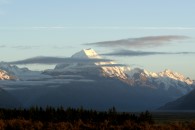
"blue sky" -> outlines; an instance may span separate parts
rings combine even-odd
[[[73,0],[0,0],[0,1],[0,61],[13,61],[38,56],[54,56],[67,57],[84,48],[93,48],[100,53],[108,53],[116,50],[123,49],[138,51],[179,52],[195,52],[195,16],[195,0],[144,0]],[[117,56],[107,57],[126,64],[141,66],[152,71],[161,71],[167,68],[180,72],[195,79],[195,72],[194,67],[195,63],[193,54],[182,55],[181,53],[176,55],[162,55],[140,56]],[[84,45],[86,43],[94,43],[104,41],[112,41],[131,38],[130,39],[154,36],[186,36],[190,38],[179,40],[177,39],[162,45],[157,43],[158,44],[155,46],[134,47],[126,46],[119,48],[96,46],[92,44]]]

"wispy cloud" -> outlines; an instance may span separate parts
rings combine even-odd
[[[94,30],[195,30],[195,27],[131,27],[125,26],[127,27],[123,26],[39,26],[35,27],[27,27],[30,29],[53,29],[51,30],[56,29],[79,29]]]
[[[143,37],[133,38],[123,39],[111,41],[107,41],[92,43],[87,43],[83,45],[93,45],[101,47],[124,47],[133,48],[148,47],[152,47],[159,46],[171,43],[175,41],[177,41],[189,39],[189,37],[181,35],[167,35],[163,36],[151,36]]]
[[[5,48],[7,46],[5,45],[0,45],[0,48]]]
[[[4,48],[15,49],[21,50],[22,49],[32,49],[41,47],[39,46],[24,45],[8,45],[2,44],[1,46],[0,44],[0,48]]]
[[[40,47],[38,46],[23,45],[19,45],[17,46],[11,46],[11,48],[18,49],[32,49]]]
[[[32,26],[30,27],[0,27],[1,30],[36,30],[34,31],[39,30],[182,30],[180,31],[185,30],[195,30],[195,27],[137,27],[121,26]]]
[[[54,49],[63,49],[70,48],[68,49],[73,48],[77,48],[75,46],[67,45],[63,46],[53,45],[55,46],[50,46]]]
[[[82,63],[97,62],[106,62],[111,61],[113,60],[105,59],[85,59],[69,58],[54,57],[50,57],[38,56],[40,57],[35,57],[27,59],[17,61],[9,62],[12,64],[52,64],[67,63],[77,62]]]
[[[114,67],[119,66],[117,67],[128,66],[125,64],[106,64],[102,65],[99,66],[103,67]]]
[[[0,49],[3,48],[15,49],[20,50],[32,49],[36,49],[45,48],[45,46],[43,45],[22,45],[20,44],[16,45],[12,45],[8,44],[10,45],[0,44]],[[70,45],[71,46],[65,45],[60,45],[62,46],[56,45],[48,45],[47,48],[58,50],[61,49],[65,49],[70,48],[68,49],[72,48],[76,48],[75,47]]]
[[[169,55],[184,54],[195,54],[195,52],[159,52],[145,51],[140,51],[126,50],[118,50],[120,51],[115,51],[108,53],[102,54],[100,55],[111,56],[141,56],[156,55]]]

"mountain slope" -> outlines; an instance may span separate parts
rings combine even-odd
[[[193,91],[176,100],[172,102],[170,102],[159,108],[161,110],[195,110],[195,101],[194,103],[195,95],[195,90],[193,90]]]
[[[6,91],[0,88],[0,107],[3,108],[11,108],[20,107],[21,105],[21,103],[12,95]]]
[[[170,94],[164,92],[164,90],[157,90],[149,88],[137,87],[130,87],[122,81],[111,78],[98,78],[98,80],[91,82],[78,82],[80,81],[75,82],[60,84],[60,83],[41,85],[39,89],[38,88],[31,88],[19,90],[14,91],[15,95],[21,95],[20,99],[25,99],[23,103],[25,107],[28,107],[34,105],[45,107],[49,105],[49,106],[55,106],[53,107],[62,106],[66,108],[69,107],[78,107],[82,106],[85,108],[100,110],[105,110],[113,106],[117,107],[117,110],[124,111],[136,111],[151,110],[157,108],[168,101],[170,101]]]

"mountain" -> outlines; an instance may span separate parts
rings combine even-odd
[[[61,64],[55,65],[57,66],[53,69],[55,70],[45,70],[43,73],[45,74],[54,75],[71,74],[79,74],[79,73],[86,76],[93,75],[97,75],[107,77],[116,77],[120,79],[126,79],[127,77],[125,71],[131,69],[128,67],[124,66],[120,66],[114,62],[109,60],[104,59],[100,56],[92,49],[91,48],[89,49],[84,49],[79,52],[78,52],[71,56],[71,57],[73,60],[73,62],[69,62]]]
[[[5,71],[4,70],[0,70],[0,80],[11,80],[15,79],[15,77],[9,74]]]
[[[93,49],[89,48],[90,49],[84,49],[78,52],[71,56],[73,57],[70,58],[83,59],[101,59],[102,57],[97,54]]]
[[[104,77],[115,78],[124,82],[131,86],[135,86],[146,87],[157,89],[163,89],[169,91],[175,91],[175,94],[172,96],[178,97],[183,95],[191,91],[195,86],[195,85],[194,81],[189,78],[184,78],[186,77],[181,74],[177,73],[167,69],[163,71],[158,73],[150,72],[146,70],[138,68],[131,69],[130,67],[115,63],[116,62],[110,61],[106,61],[100,56],[92,49],[84,49],[71,56],[73,57],[70,58],[75,59],[77,59],[70,63],[70,62],[65,63],[56,65],[56,67],[52,70],[47,70],[43,72],[45,74],[58,76],[57,75],[77,75],[79,74],[86,77],[97,76],[97,75],[101,77],[102,76]]]
[[[79,107],[83,106],[85,108],[101,110],[106,110],[114,106],[120,111],[134,111],[153,110],[161,106],[166,103],[174,100],[193,90],[194,86],[194,81],[178,73],[168,70],[163,71],[158,73],[150,72],[144,69],[130,67],[125,65],[119,64],[111,60],[102,58],[101,56],[92,49],[83,49],[70,57],[63,63],[57,64],[54,69],[46,70],[42,72],[36,72],[28,70],[22,71],[18,67],[11,65],[6,65],[19,69],[15,74],[21,80],[13,81],[0,81],[1,85],[1,88],[8,92],[16,98],[21,103],[21,107],[40,106],[45,107],[49,105],[55,107],[59,106],[68,107]]]
[[[65,105],[70,104],[70,106],[74,106],[78,105],[83,106],[82,104],[89,104],[85,106],[97,106],[106,107],[106,105],[111,106],[113,105],[121,109],[138,110],[153,109],[157,108],[166,103],[174,100],[193,90],[195,86],[194,81],[189,78],[185,78],[182,74],[177,73],[167,69],[163,71],[158,73],[150,72],[146,70],[138,68],[132,68],[104,59],[100,56],[92,49],[85,49],[78,52],[71,57],[71,61],[61,64],[56,65],[54,69],[44,71],[43,74],[49,75],[57,79],[66,79],[66,84],[57,86],[60,88],[44,94],[36,100],[39,105],[44,104],[54,104],[56,105],[63,104]],[[59,94],[55,101],[54,98],[57,92]],[[70,92],[75,97],[71,97]],[[62,101],[58,99],[64,99]],[[57,100],[59,102],[54,102]],[[44,101],[48,101],[47,103]]]
[[[4,71],[9,75],[12,77],[9,79],[22,80],[31,80],[43,78],[47,77],[49,77],[41,74],[43,72],[36,71],[32,71],[25,67],[23,68],[17,67],[19,66],[14,65],[4,62],[0,62],[0,70]]]
[[[179,95],[177,96],[181,96],[189,92],[194,89],[195,85],[195,82],[189,78],[185,78],[183,75],[176,72],[170,71],[172,70],[167,70],[167,69],[163,71],[158,73],[150,72],[146,70],[138,68],[134,68],[136,69],[133,69],[128,72],[127,73],[129,77],[127,79],[129,84],[133,86],[138,86],[149,87],[157,89],[163,89],[168,91],[175,90],[175,92]]]
[[[195,90],[191,91],[191,92],[187,94],[172,102],[167,103],[163,106],[158,109],[161,110],[195,110],[195,101],[194,103],[195,95]]]
[[[31,71],[27,68],[20,68],[15,65],[12,65],[8,63],[4,62],[0,62],[0,69],[3,70],[4,70],[9,73],[13,75],[20,75],[21,73],[25,73]]]

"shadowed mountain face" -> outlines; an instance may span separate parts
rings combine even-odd
[[[195,96],[195,90],[194,90],[189,93],[176,100],[172,102],[170,102],[159,108],[161,110],[195,110],[195,100],[194,102]]]
[[[0,107],[7,108],[20,107],[21,105],[21,103],[12,95],[4,90],[0,88]]]
[[[132,69],[130,67],[115,63],[114,61],[104,59],[100,56],[92,49],[85,49],[75,54],[64,63],[57,64],[55,68],[41,72],[35,72],[22,68],[21,70],[16,66],[4,64],[0,65],[0,69],[5,68],[8,72],[13,73],[17,80],[13,81],[8,80],[4,81],[0,81],[1,87],[3,89],[15,97],[22,105],[22,107],[26,107],[35,106],[35,105],[44,107],[49,105],[50,106],[78,107],[91,108],[99,110],[106,110],[111,107],[115,106],[119,111],[139,111],[156,109],[166,103],[174,100],[193,90],[194,86],[194,81],[191,80],[178,73],[168,70],[158,73],[154,73],[143,69],[137,68]],[[2,102],[4,102],[4,98],[2,98]]]
[[[145,87],[141,87],[137,86],[136,87],[130,86],[121,81],[110,78],[105,78],[93,77],[94,81],[92,82],[86,82],[80,81],[68,83],[60,83],[36,85],[37,86],[29,85],[25,85],[13,86],[22,89],[16,89],[9,92],[23,103],[23,107],[29,107],[33,105],[42,106],[42,107],[51,106],[58,107],[56,106],[73,107],[78,107],[82,106],[85,108],[91,108],[99,110],[106,110],[114,105],[119,111],[136,111],[151,110],[157,108],[163,104],[173,99],[172,95],[174,91],[173,92],[169,91],[168,92],[162,89],[154,89]]]

